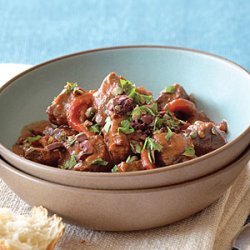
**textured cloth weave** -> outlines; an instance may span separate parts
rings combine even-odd
[[[231,249],[231,244],[233,239],[244,223],[250,211],[250,162],[234,183],[220,199],[210,206],[201,212],[186,219],[168,226],[160,228],[145,231],[131,232],[126,233],[102,232],[90,230],[70,224],[66,224],[66,230],[56,249],[78,250],[79,249],[151,249],[198,250],[207,250],[211,249],[218,250]],[[8,207],[18,213],[28,213],[31,208],[28,204],[18,198],[6,185],[0,178],[0,207]],[[0,64],[0,84],[7,80],[11,76],[29,67],[26,65]]]

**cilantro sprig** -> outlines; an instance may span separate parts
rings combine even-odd
[[[107,117],[105,121],[106,122],[103,128],[106,133],[108,133],[111,126],[112,121],[110,117]]]
[[[118,126],[118,134],[120,131],[126,134],[130,134],[134,132],[135,131],[133,127],[131,126],[131,122],[128,120],[123,120],[123,122],[122,120],[119,128]]]
[[[175,93],[176,89],[177,88],[173,85],[169,85],[171,86],[167,86],[164,90],[165,93],[171,94]]]
[[[182,155],[189,157],[194,157],[195,155],[195,149],[193,147],[189,146],[185,147],[185,149]]]
[[[77,163],[76,158],[77,155],[75,154],[74,154],[70,155],[70,156],[64,164],[59,166],[60,168],[68,170],[72,169]]]
[[[137,105],[133,110],[131,114],[133,120],[135,120],[139,119],[142,115],[143,114],[149,114],[153,116],[156,116],[158,111],[157,109],[157,105],[158,104],[154,103],[151,108],[148,106],[142,105],[144,106],[139,106]]]
[[[95,124],[91,126],[88,128],[89,131],[95,133],[99,133],[100,131],[99,125],[97,124]]]
[[[144,142],[144,144],[142,150],[147,149],[153,151],[159,151],[159,153],[162,149],[162,145],[154,140],[153,138],[147,137]]]
[[[108,165],[108,162],[102,159],[102,158],[98,158],[91,162],[91,165],[95,165],[104,166]]]
[[[153,99],[152,95],[144,95],[139,93],[136,89],[135,84],[134,85],[131,81],[123,79],[120,79],[120,83],[121,87],[126,95],[127,95],[133,99],[136,104],[148,104],[152,103]]]
[[[139,143],[139,142],[132,140],[130,142],[130,146],[133,153],[138,154],[140,154],[142,150],[142,148],[140,144]]]
[[[165,137],[166,141],[167,141],[171,138],[173,133],[171,129],[168,127],[167,128],[167,133]]]
[[[111,171],[111,172],[115,173],[118,172],[118,167],[119,166],[115,165],[114,166]]]

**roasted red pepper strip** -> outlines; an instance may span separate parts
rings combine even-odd
[[[149,150],[145,149],[143,151],[142,149],[141,156],[141,161],[144,168],[145,169],[149,170],[150,169],[156,168],[156,165],[150,162],[150,160],[148,155],[148,151]]]
[[[180,98],[179,98],[167,103],[167,105],[166,106],[169,111],[174,112],[182,112],[190,116],[191,117],[193,117],[197,115],[197,111],[196,107],[194,103],[188,100]]]
[[[92,94],[88,92],[85,93],[75,98],[72,102],[69,109],[67,116],[68,124],[74,129],[79,132],[84,132],[88,137],[92,135],[94,135],[94,133],[90,132],[87,127],[83,123],[85,119],[85,113],[88,107],[92,105],[93,99]]]

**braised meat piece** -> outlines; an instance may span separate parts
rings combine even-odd
[[[165,91],[162,91],[160,94],[160,95],[156,101],[158,105],[160,111],[161,110],[165,110],[166,108],[166,104],[176,99],[180,98],[190,100],[189,96],[188,95],[184,89],[183,87],[178,84],[174,84],[173,86],[170,86],[165,89]]]
[[[137,171],[144,170],[144,168],[142,164],[141,160],[137,160],[139,161],[134,161],[129,163],[123,162],[121,162],[117,167],[117,171],[115,172],[126,172]]]
[[[185,154],[185,150],[188,148],[192,148],[192,144],[190,140],[183,135],[181,134],[177,134],[173,132],[170,138],[167,139],[167,133],[156,133],[154,136],[155,141],[161,145],[162,145],[162,149],[160,152],[156,152],[156,160],[160,166],[165,166],[185,161],[189,158],[194,158],[195,156],[194,154],[186,155]]]
[[[105,143],[104,142],[102,136],[98,135],[97,136],[93,136],[89,138],[88,143],[82,143],[81,147],[84,148],[84,152],[87,157],[83,160],[76,164],[73,169],[77,171],[81,171],[102,172],[106,172],[111,170],[112,166],[110,163],[111,161],[109,153]]]
[[[82,94],[86,91],[78,87],[79,86],[75,83],[67,83],[67,84],[59,95],[53,100],[52,104],[48,107],[46,111],[48,115],[50,122],[57,125],[68,125],[67,114],[68,111],[70,107],[71,102],[77,97]]]
[[[112,121],[111,126],[107,135],[105,136],[105,140],[107,144],[108,148],[108,150],[114,163],[117,164],[124,160],[129,156],[130,150],[130,144],[127,135],[122,132],[119,132],[118,129],[120,125],[123,118],[115,116],[112,119]]]
[[[50,151],[43,148],[34,148],[32,147],[25,150],[24,157],[32,161],[47,165],[57,167],[58,164],[63,158],[64,157],[62,152],[57,149],[58,150],[50,150]]]
[[[122,94],[123,91],[120,86],[120,81],[121,77],[118,76],[113,72],[106,76],[106,77],[103,81],[99,89],[93,94],[94,100],[94,105],[95,107],[98,111],[96,117],[96,121],[98,124],[103,126],[105,123],[105,119],[107,118],[107,114],[106,111],[108,102],[117,95]]]
[[[220,130],[220,126],[216,126],[213,122],[209,122],[197,121],[194,124],[189,126],[186,131],[187,135],[191,138],[194,145],[195,151],[197,156],[200,156],[208,153],[226,144],[227,143],[225,131]]]

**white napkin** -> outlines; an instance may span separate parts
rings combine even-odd
[[[234,183],[232,187],[216,202],[201,212],[189,218],[165,227],[144,231],[132,232],[124,233],[104,232],[89,230],[78,226],[67,224],[65,232],[56,249],[65,249],[69,250],[88,249],[152,249],[197,250],[207,250],[211,249],[218,250],[231,249],[231,244],[233,239],[244,223],[250,211],[250,163]],[[0,207],[8,207],[19,213],[26,213],[30,210],[30,206],[20,199],[6,186],[4,182],[0,179]],[[0,83],[4,82],[12,76],[31,66],[28,65],[0,64]]]

